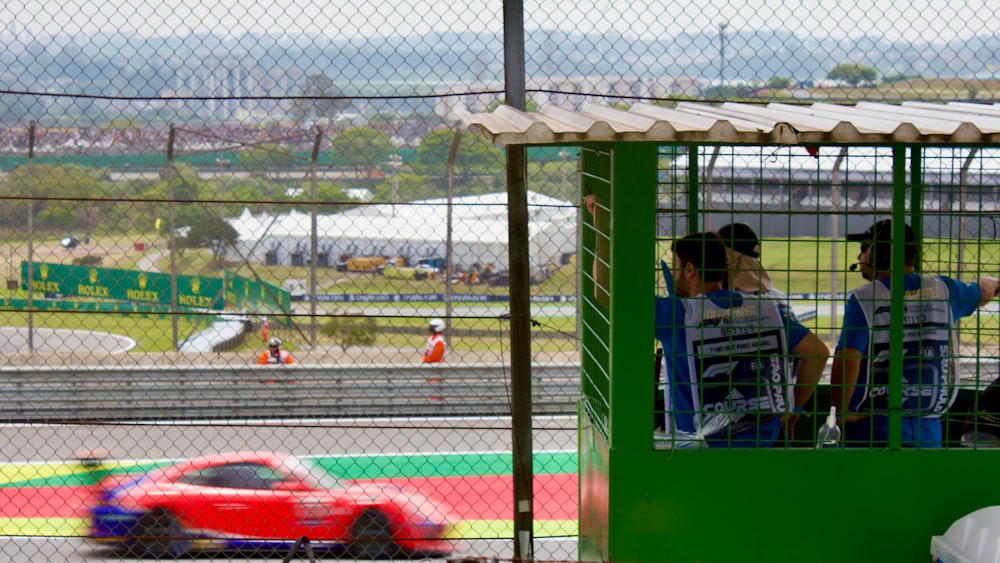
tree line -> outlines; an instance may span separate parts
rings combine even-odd
[[[141,231],[162,228],[173,203],[174,223],[178,227],[195,225],[209,217],[234,217],[246,208],[255,213],[268,212],[308,211],[318,202],[321,213],[332,213],[367,202],[400,202],[444,196],[447,190],[446,179],[448,155],[456,132],[448,128],[436,129],[423,138],[413,160],[408,163],[397,157],[398,149],[386,134],[368,127],[354,127],[338,133],[324,144],[337,170],[344,172],[338,179],[317,179],[315,199],[310,181],[306,178],[292,180],[272,174],[277,170],[308,170],[308,164],[290,148],[277,142],[259,143],[236,153],[236,166],[230,171],[216,169],[210,174],[177,158],[168,174],[165,168],[154,177],[122,178],[110,169],[54,162],[23,164],[7,171],[0,185],[0,225],[22,232],[28,224],[29,211],[35,229],[60,233],[67,230],[83,233]],[[502,190],[503,152],[480,135],[462,135],[453,170],[453,194],[457,196]],[[354,189],[367,190],[371,199],[347,195]]]

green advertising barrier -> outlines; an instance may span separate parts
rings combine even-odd
[[[154,315],[161,317],[170,314],[171,310],[169,306],[140,303],[105,301],[94,301],[39,299],[32,299],[30,309],[41,312],[67,312],[80,311],[110,313],[117,313],[125,315],[137,314],[143,317]],[[0,297],[0,309],[20,311],[27,311],[29,307],[28,299],[18,298],[8,298]],[[185,316],[193,319],[204,316],[195,313],[193,309],[182,307],[179,311],[187,313]]]
[[[234,271],[224,270],[225,291],[225,299],[227,304],[238,309],[256,313],[264,312],[286,314],[291,311],[291,296],[289,292],[278,286],[263,281],[246,278],[238,275]]]
[[[134,270],[112,269],[73,265],[42,263],[34,262],[33,277],[29,280],[28,262],[21,262],[21,288],[27,290],[29,281],[34,291],[43,293],[158,304],[171,306],[171,276],[167,274]],[[220,310],[224,309],[223,279],[177,275],[177,302],[179,306]]]

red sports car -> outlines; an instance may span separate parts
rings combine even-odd
[[[342,549],[354,557],[389,557],[400,553],[446,555],[455,549],[455,543],[450,537],[454,521],[446,508],[415,491],[394,486],[342,483],[312,461],[285,454],[265,452],[238,452],[211,455],[177,463],[142,475],[113,475],[100,482],[96,503],[90,507],[89,540],[126,548],[150,556],[177,556],[194,549],[240,549],[275,550],[288,547],[304,536],[314,549]]]

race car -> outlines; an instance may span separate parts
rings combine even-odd
[[[89,508],[88,540],[152,557],[179,556],[194,550],[278,550],[300,544],[305,537],[314,550],[342,550],[355,557],[378,558],[407,554],[443,556],[455,551],[456,543],[451,537],[454,521],[448,508],[432,501],[418,491],[387,485],[342,482],[308,458],[269,452],[232,452],[199,457],[137,475],[112,475],[99,482],[95,501]]]

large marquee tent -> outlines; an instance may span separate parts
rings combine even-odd
[[[448,238],[448,200],[441,198],[394,204],[364,205],[341,213],[317,215],[317,266],[332,266],[343,257],[378,256],[405,257],[409,266],[427,258],[445,258]],[[467,269],[474,264],[492,265],[497,272],[508,269],[507,193],[498,193],[452,198],[451,210],[452,266]],[[235,251],[238,258],[273,265],[309,265],[310,259],[312,218],[309,213],[293,211],[285,214],[253,214],[245,209],[241,215],[228,221],[240,235]],[[575,254],[577,246],[577,205],[538,193],[528,192],[530,253],[532,266],[538,268],[563,263]]]

